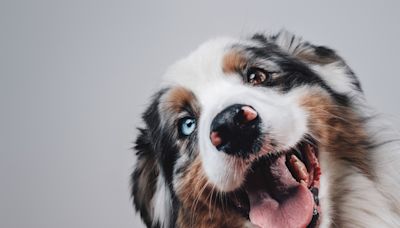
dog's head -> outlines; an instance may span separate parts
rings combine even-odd
[[[362,147],[367,141],[360,120],[352,106],[353,100],[362,98],[360,84],[350,69],[334,51],[325,47],[312,45],[284,31],[272,36],[257,35],[245,40],[217,39],[207,42],[187,57],[177,62],[167,71],[162,89],[154,95],[152,102],[143,116],[145,127],[141,129],[136,143],[137,159],[136,169],[132,175],[134,204],[148,226],[163,227],[240,227],[256,225],[260,227],[313,227],[322,223],[329,224],[335,213],[334,201],[340,196],[331,192],[334,174],[328,174],[328,167],[337,161],[345,161],[367,175],[369,171]]]

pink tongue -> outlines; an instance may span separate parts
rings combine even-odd
[[[281,155],[274,163],[269,166],[270,172],[267,177],[268,181],[260,183],[258,177],[253,180],[247,180],[251,183],[247,191],[250,203],[250,209],[249,216],[252,223],[261,227],[262,228],[273,228],[277,227],[284,228],[302,228],[307,226],[310,222],[312,218],[314,202],[312,194],[305,185],[297,182],[292,176],[285,163],[286,157]],[[257,178],[259,183],[254,182]]]

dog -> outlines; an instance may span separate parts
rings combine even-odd
[[[223,227],[232,228],[255,227],[265,228],[306,227],[400,227],[400,149],[399,138],[367,104],[359,81],[352,70],[335,51],[324,46],[314,45],[283,29],[275,35],[257,34],[245,39],[219,38],[206,42],[188,56],[173,64],[166,72],[160,90],[152,97],[152,101],[143,115],[144,127],[140,128],[135,147],[137,161],[131,177],[134,206],[148,227],[191,227],[212,228]]]

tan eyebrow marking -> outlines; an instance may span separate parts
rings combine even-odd
[[[186,89],[182,87],[175,87],[168,92],[164,100],[165,104],[164,105],[170,110],[175,113],[178,113],[182,111],[182,108],[186,105],[190,105],[193,109],[193,105],[195,105],[195,98],[193,93]]]
[[[244,69],[247,63],[247,59],[244,56],[244,55],[236,51],[230,51],[224,56],[222,64],[222,69],[224,73],[234,73],[240,71]]]

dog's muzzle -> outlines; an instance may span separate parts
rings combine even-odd
[[[216,115],[211,124],[210,141],[218,150],[231,155],[235,155],[245,157],[252,153],[259,151],[261,145],[258,141],[261,137],[261,129],[260,131],[261,120],[256,110],[251,106],[240,104],[235,104],[226,108]]]

